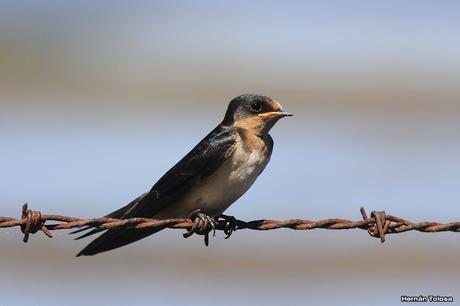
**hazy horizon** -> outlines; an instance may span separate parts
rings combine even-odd
[[[337,218],[360,220],[359,209],[379,210],[414,221],[460,221],[460,141],[460,75],[459,4],[455,1],[328,1],[248,2],[112,1],[44,1],[34,3],[6,1],[0,2],[0,137],[2,150],[0,161],[0,216],[18,216],[23,201],[38,211],[90,218],[115,210],[147,190],[222,119],[229,101],[240,93],[255,92],[274,97],[296,116],[281,120],[271,131],[275,144],[270,164],[248,192],[226,212],[240,219]],[[227,241],[220,232],[206,249],[199,237],[183,239],[179,230],[168,230],[130,246],[92,258],[73,257],[88,241],[75,241],[63,230],[50,240],[39,233],[23,245],[19,228],[0,230],[1,301],[15,306],[38,303],[74,305],[104,303],[115,305],[138,304],[229,304],[300,305],[309,304],[400,305],[400,295],[436,294],[458,296],[457,233],[390,235],[384,245],[363,231],[304,231],[237,232]]]

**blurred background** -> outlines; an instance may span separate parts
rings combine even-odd
[[[264,218],[282,219],[293,218],[317,219],[335,217],[359,220],[359,206],[418,221],[460,221],[460,6],[458,1],[161,1],[0,1],[0,216],[19,216],[21,203],[28,201],[32,209],[86,218],[104,215],[148,190],[156,180],[222,120],[228,102],[240,93],[255,92],[274,97],[296,116],[280,121],[271,132],[275,142],[271,163],[250,191],[226,212],[244,220]],[[75,241],[65,232],[57,232],[52,240],[35,234],[27,245],[23,244],[17,227],[0,232],[0,293],[3,305],[36,304],[38,298],[48,305],[136,304],[267,305],[345,304],[360,305],[398,305],[401,295],[437,294],[452,295],[457,303],[460,237],[452,233],[391,235],[383,246],[361,230],[296,232],[289,230],[262,232],[240,231],[226,241],[220,232],[206,249],[200,237],[182,239],[180,231],[165,231],[128,247],[91,258],[73,257],[89,241]]]

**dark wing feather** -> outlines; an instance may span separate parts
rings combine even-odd
[[[202,180],[216,171],[222,164],[234,151],[236,144],[236,132],[233,128],[219,125],[209,134],[189,153],[164,175],[152,188],[149,192],[143,195],[126,206],[114,212],[108,216],[120,218],[124,219],[134,217],[152,217],[171,203],[175,202],[194,186]],[[109,230],[92,242],[76,256],[92,255],[119,247],[133,242],[162,229],[131,230],[133,229],[115,229]],[[101,231],[96,229],[82,236],[86,237]]]
[[[219,125],[171,169],[154,185],[148,194],[150,199],[143,203],[139,203],[128,210],[124,217],[130,217],[134,216],[143,217],[151,217],[170,204],[176,201],[200,181],[214,173],[233,152],[236,144],[236,132],[233,128]]]
[[[149,193],[145,193],[135,199],[125,206],[105,216],[105,217],[112,218],[122,219],[126,215],[127,211],[131,209],[134,205],[138,205],[140,201],[144,201],[145,196]],[[100,232],[104,231],[106,229],[96,228],[74,239],[77,240],[82,239]],[[84,227],[74,231],[70,232],[70,234],[75,234],[83,232],[91,229],[92,227],[87,226],[89,227]]]

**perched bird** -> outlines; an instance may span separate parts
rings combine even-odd
[[[248,190],[262,172],[270,160],[273,144],[269,131],[280,118],[293,115],[284,111],[280,103],[268,97],[254,94],[244,94],[233,99],[229,104],[223,121],[202,140],[182,159],[164,175],[152,188],[149,192],[143,194],[125,206],[111,213],[107,217],[123,219],[135,217],[142,217],[159,219],[176,218],[186,218],[198,208],[205,216],[216,217],[222,214],[225,210]],[[157,232],[164,228],[146,229],[127,229],[123,228],[108,230],[85,247],[77,256],[88,256],[111,250],[131,243]],[[83,238],[102,231],[102,229],[95,229],[76,239]],[[76,232],[80,232],[89,228],[84,228]]]

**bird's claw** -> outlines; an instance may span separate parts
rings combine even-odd
[[[197,209],[191,213],[189,217],[193,222],[192,227],[184,235],[183,233],[184,238],[188,238],[195,233],[200,235],[204,235],[204,241],[206,246],[210,245],[209,244],[209,233],[213,230],[213,236],[215,236],[216,229],[219,225],[220,230],[221,228],[220,221],[225,221],[223,230],[226,236],[225,239],[228,239],[238,228],[238,221],[235,217],[231,216],[224,215],[220,215],[214,219],[211,217],[201,212],[201,210]]]
[[[202,213],[198,213],[197,216],[200,220],[202,222],[204,222],[205,227],[210,226],[213,231],[213,236],[215,236],[216,225],[216,221],[214,219],[207,215]]]
[[[217,218],[219,219],[220,217],[225,223],[225,225],[224,232],[226,236],[224,239],[228,239],[237,228],[238,224],[237,220],[235,217],[226,215],[221,215]]]
[[[195,233],[197,234],[204,235],[204,241],[206,246],[210,245],[209,244],[209,233],[212,229],[213,233],[213,236],[215,236],[216,224],[215,220],[209,216],[205,214],[200,212],[202,210],[198,209],[190,214],[189,219],[193,220],[193,224],[189,231],[183,235],[185,239],[189,237]]]

